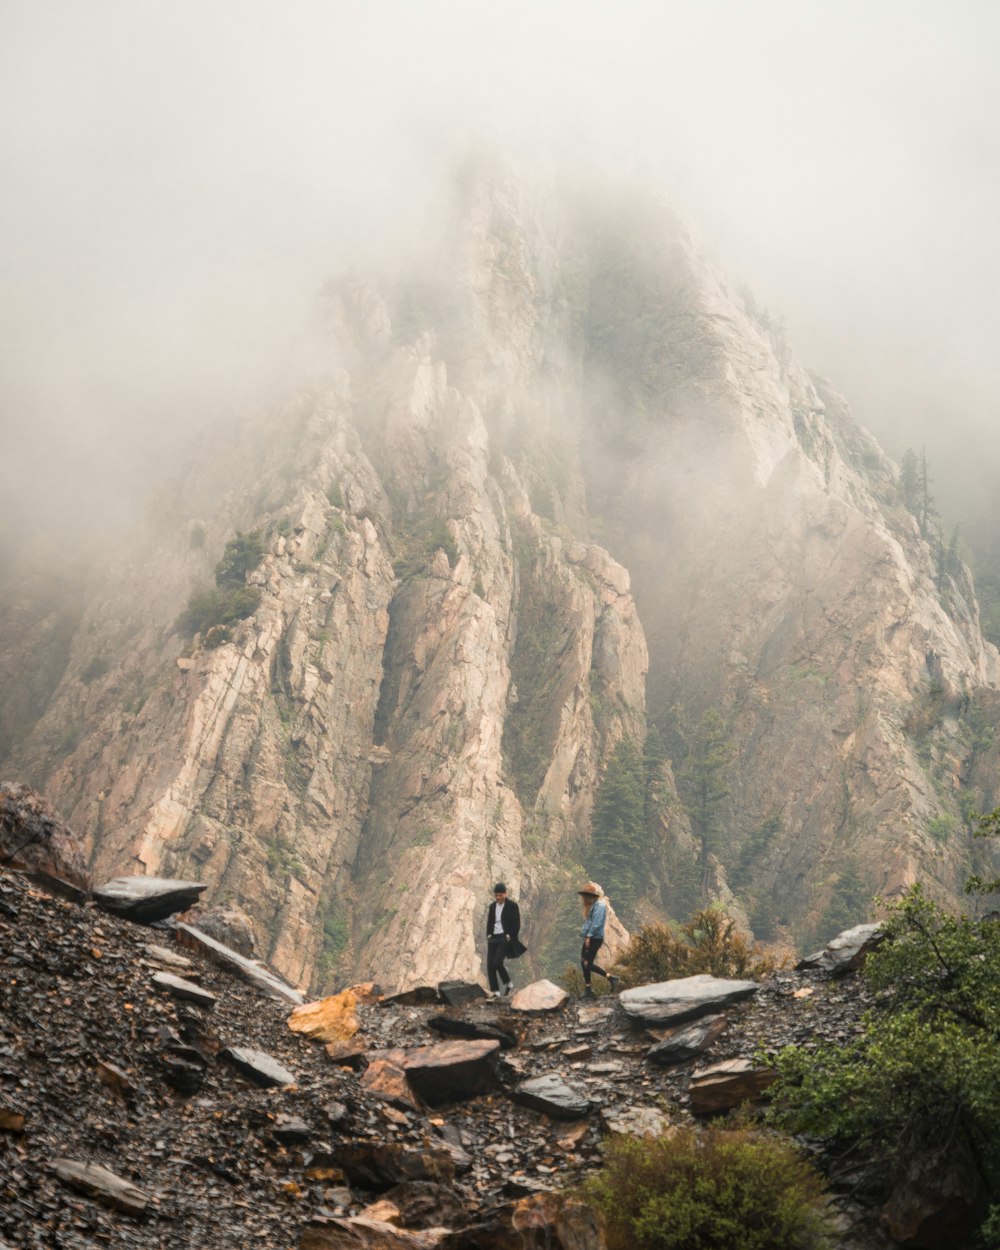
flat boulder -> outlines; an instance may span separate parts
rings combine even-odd
[[[722,1015],[709,1016],[672,1030],[646,1053],[649,1061],[661,1066],[671,1066],[691,1061],[710,1047],[725,1030],[727,1023],[726,1017]]]
[[[185,910],[194,904],[207,886],[202,883],[148,876],[124,876],[113,879],[93,889],[94,902],[103,910],[137,923],[150,924]]]
[[[156,972],[152,978],[152,982],[157,988],[175,998],[193,1003],[208,1010],[213,1009],[217,1000],[216,996],[207,990],[191,981],[167,972]]]
[[[551,1073],[524,1081],[515,1086],[511,1096],[514,1102],[544,1113],[555,1119],[578,1119],[588,1114],[593,1104],[588,1098],[565,1082],[558,1074]]]
[[[360,1087],[389,1103],[420,1111],[420,1106],[408,1081],[405,1069],[406,1053],[401,1047],[368,1052],[368,1064],[359,1081]]]
[[[136,1186],[102,1166],[63,1158],[52,1160],[52,1168],[58,1179],[71,1188],[128,1215],[141,1216],[146,1213],[150,1200],[149,1196]]]
[[[274,999],[291,1003],[297,1006],[304,1002],[303,996],[269,968],[258,961],[248,959],[211,936],[194,927],[183,922],[176,922],[175,929],[178,940],[192,949],[201,951],[217,966],[249,983],[261,992]]]
[[[398,1005],[407,1006],[419,1006],[435,1004],[440,1001],[437,988],[432,986],[416,986],[408,989],[391,993],[382,997],[380,1003],[386,1006]]]
[[[303,1231],[299,1244],[300,1250],[437,1250],[448,1231],[444,1228],[409,1231],[397,1227],[391,1223],[362,1214],[354,1217],[323,1216],[316,1214]]]
[[[561,1010],[568,1000],[569,996],[565,990],[546,979],[541,979],[515,992],[509,1001],[512,1010],[527,1014],[541,1014]]]
[[[220,1052],[223,1058],[254,1083],[263,1087],[276,1087],[294,1084],[296,1080],[295,1075],[267,1053],[252,1048],[240,1047],[229,1047]]]
[[[631,1018],[643,1023],[657,1025],[678,1025],[722,1010],[755,994],[759,986],[752,981],[717,978],[704,974],[626,989],[618,996],[621,1006]]]
[[[455,981],[443,981],[437,987],[439,996],[450,1006],[464,1006],[486,998],[486,991],[477,982]]]
[[[453,1016],[435,1016],[426,1021],[429,1028],[445,1036],[457,1037],[470,1039],[493,1040],[499,1042],[502,1050],[514,1049],[518,1042],[514,1035],[491,1024],[485,1024]]]
[[[885,932],[882,924],[872,923],[859,925],[842,932],[821,950],[803,958],[796,966],[796,971],[816,971],[826,973],[834,977],[846,974],[860,967],[871,950],[885,939]]]
[[[407,1079],[414,1092],[427,1104],[435,1107],[451,1102],[491,1092],[497,1084],[497,1062],[501,1045],[495,1040],[455,1040],[415,1048],[405,1052],[404,1068]]]
[[[692,1074],[689,1090],[692,1112],[697,1115],[709,1115],[728,1111],[747,1102],[753,1103],[761,1101],[770,1085],[777,1079],[777,1073],[774,1069],[756,1066],[748,1059],[732,1059],[696,1071]]]

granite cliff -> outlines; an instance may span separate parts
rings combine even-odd
[[[335,279],[323,291],[323,361],[282,408],[207,434],[149,523],[115,542],[58,619],[37,587],[23,586],[4,615],[0,670],[9,692],[3,772],[37,784],[86,838],[95,875],[135,872],[197,878],[256,918],[261,953],[292,981],[320,986],[364,974],[398,986],[481,973],[479,929],[492,880],[503,877],[530,916],[529,959],[540,973],[571,954],[576,876],[599,876],[614,901],[617,885],[595,866],[591,812],[617,746],[659,726],[680,775],[698,765],[686,726],[713,711],[727,742],[709,831],[690,821],[668,761],[648,765],[640,915],[661,914],[698,891],[736,903],[760,931],[823,939],[859,915],[871,894],[922,877],[942,894],[955,893],[974,856],[967,813],[992,805],[997,762],[990,717],[1000,659],[980,635],[973,586],[961,565],[944,568],[900,499],[898,472],[827,383],[806,373],[750,296],[732,290],[672,208],[633,190],[579,196],[525,184],[492,162],[468,161],[429,255],[387,280]],[[258,535],[259,553],[244,577],[256,606],[245,618],[189,631],[177,626],[194,589],[209,585],[236,533]]]

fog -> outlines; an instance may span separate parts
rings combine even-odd
[[[186,433],[279,392],[291,377],[316,293],[335,270],[382,268],[413,242],[461,146],[483,140],[528,162],[551,161],[595,175],[634,176],[661,187],[695,220],[723,267],[785,321],[798,358],[829,376],[892,454],[926,443],[945,514],[954,522],[992,497],[1000,374],[996,345],[1000,331],[1000,87],[1000,11],[993,3],[815,3],[803,0],[571,3],[567,0],[299,2],[5,0],[0,12],[0,365],[0,523],[5,542],[50,527],[96,536],[140,507],[151,464],[161,464]]]

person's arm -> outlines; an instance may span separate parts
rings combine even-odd
[[[592,936],[595,938],[603,939],[604,935],[607,912],[606,904],[602,901],[598,901],[594,909],[594,929]]]
[[[492,932],[493,922],[493,910],[496,904],[491,904],[487,906],[486,913],[486,937],[488,942]]]

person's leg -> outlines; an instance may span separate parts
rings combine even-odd
[[[591,974],[593,966],[593,943],[590,944],[584,943],[581,952],[580,962],[585,986],[585,992],[592,992],[591,983]]]
[[[502,966],[502,960],[504,953],[503,947],[492,937],[488,940],[487,957],[487,970],[489,987],[492,993],[498,993],[499,987],[497,974],[498,970],[498,961]]]
[[[497,974],[504,987],[505,992],[511,984],[511,979],[505,965],[508,948],[505,940],[497,943],[498,953],[496,961],[496,966]]]

